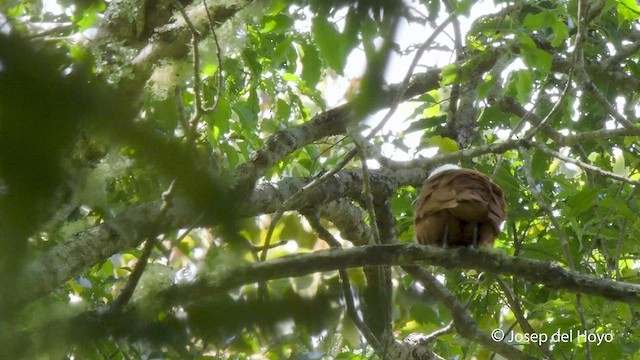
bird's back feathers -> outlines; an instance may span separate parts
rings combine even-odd
[[[506,217],[505,204],[502,190],[485,175],[474,170],[468,169],[453,169],[443,171],[428,179],[423,186],[420,196],[417,203],[414,225],[416,240],[423,244],[442,245],[445,236],[449,245],[471,245],[475,236],[479,245],[485,244],[491,246],[500,231],[500,226]]]

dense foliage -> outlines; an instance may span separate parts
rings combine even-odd
[[[631,358],[640,354],[640,227],[637,191],[640,180],[640,8],[634,0],[569,1],[371,0],[358,1],[294,0],[158,0],[7,0],[0,3],[0,348],[4,358],[345,359]],[[504,191],[509,215],[494,249],[443,249],[413,244],[413,201],[430,170],[443,163],[458,163],[490,175]]]

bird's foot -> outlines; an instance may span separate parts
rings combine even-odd
[[[444,234],[442,241],[442,246],[444,249],[448,248],[448,242],[449,228],[449,224],[445,225]]]
[[[476,249],[477,251],[478,247],[478,223],[475,223],[473,227],[473,234],[471,248]]]

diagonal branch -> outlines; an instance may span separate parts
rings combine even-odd
[[[354,302],[354,296],[352,292],[348,272],[344,269],[339,269],[338,272],[340,277],[343,295],[346,305],[348,315],[361,333],[367,340],[378,352],[382,353],[382,347],[380,342],[376,336],[371,331],[367,325],[360,316]],[[322,239],[326,242],[333,248],[341,248],[341,244],[320,222],[320,220],[317,214],[309,214],[305,216],[314,230],[318,235]]]
[[[458,300],[453,293],[452,293],[432,275],[423,268],[418,266],[404,266],[403,269],[409,273],[423,285],[428,292],[440,299],[451,314],[453,319],[453,323],[458,333],[465,337],[478,343],[510,359],[535,359],[531,356],[526,354],[512,346],[502,342],[498,342],[494,340],[487,334],[479,328],[477,322],[472,318],[465,305]]]
[[[543,143],[533,143],[533,146],[538,150],[546,154],[564,161],[575,165],[587,171],[592,172],[599,175],[611,178],[615,180],[627,183],[634,185],[640,185],[640,181],[634,180],[627,177],[616,174],[609,171],[604,170],[596,166],[588,164],[583,162],[564,155],[556,151],[551,149]]]

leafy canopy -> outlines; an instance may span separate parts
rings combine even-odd
[[[636,190],[639,180],[640,6],[633,0],[510,1],[361,1],[279,0],[267,1],[11,0],[0,3],[0,318],[0,346],[11,358],[104,358],[337,359],[490,358],[496,353],[507,358],[631,358],[640,352],[638,262],[640,231]],[[429,170],[449,161],[489,174],[504,191],[509,214],[494,250],[426,249],[413,246],[413,201]],[[569,342],[551,338],[553,334],[572,336]],[[507,334],[503,342],[490,337],[498,333]]]

